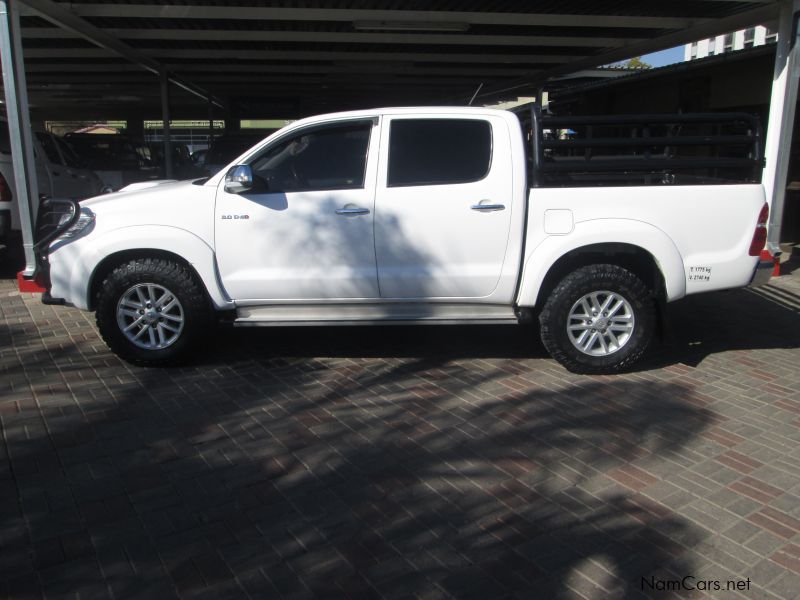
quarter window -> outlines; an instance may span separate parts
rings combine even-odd
[[[398,119],[391,122],[387,186],[392,187],[468,183],[478,181],[486,177],[490,168],[492,150],[491,127],[488,121],[472,119]]]
[[[366,164],[372,120],[338,125],[307,129],[271,147],[251,163],[254,174],[267,182],[269,193],[350,189],[359,189],[364,187]]]

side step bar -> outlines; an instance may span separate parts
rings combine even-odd
[[[519,320],[512,307],[496,305],[398,303],[387,303],[385,304],[336,304],[314,305],[272,305],[241,307],[237,309],[237,317],[233,322],[235,326],[306,326],[364,325],[425,324],[517,324]]]

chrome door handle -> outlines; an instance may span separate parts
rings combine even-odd
[[[355,207],[351,208],[344,208],[336,209],[335,213],[339,215],[344,215],[348,216],[368,214],[370,211],[366,208]]]
[[[472,210],[483,211],[496,211],[505,209],[505,205],[501,204],[479,204],[481,203],[470,206]]]

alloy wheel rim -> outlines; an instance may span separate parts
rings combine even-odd
[[[185,313],[177,296],[164,286],[150,283],[143,283],[132,286],[122,294],[118,302],[116,313],[118,326],[128,341],[140,348],[147,350],[158,350],[169,347],[179,339],[185,325]]]
[[[606,356],[618,352],[630,341],[635,328],[635,318],[633,308],[626,298],[615,292],[604,290],[587,293],[574,303],[568,314],[566,328],[568,336],[574,347],[584,354],[596,357]]]

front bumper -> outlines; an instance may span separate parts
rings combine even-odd
[[[51,199],[44,199],[40,204],[34,231],[34,252],[36,260],[35,282],[45,290],[42,297],[43,304],[65,304],[64,300],[60,298],[54,298],[50,293],[51,288],[49,255],[50,249],[50,244],[71,227],[79,219],[80,207],[77,201],[73,200]],[[65,214],[71,215],[64,223],[60,223],[60,219]]]

